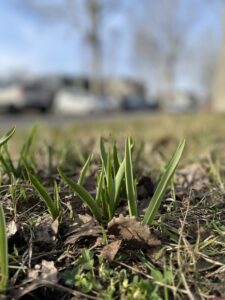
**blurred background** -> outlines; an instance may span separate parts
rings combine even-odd
[[[29,115],[41,115],[47,118],[54,116],[94,116],[139,111],[180,113],[200,111],[198,110],[225,112],[225,1],[220,0],[54,0],[2,0],[0,6],[0,119],[15,115],[20,118]]]

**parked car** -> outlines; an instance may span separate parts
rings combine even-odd
[[[111,102],[108,102],[106,97],[98,96],[89,93],[81,89],[75,88],[68,88],[64,89],[61,89],[57,94],[54,100],[53,109],[54,112],[59,113],[69,114],[84,115],[92,113],[97,113],[104,112],[108,110],[109,110],[109,103]]]
[[[152,102],[153,103],[149,103],[145,97],[141,95],[137,95],[133,94],[135,95],[130,95],[123,98],[122,101],[121,105],[123,110],[130,110],[128,111],[135,110],[142,110],[149,109],[154,110],[152,109],[157,109],[157,104]]]
[[[166,112],[173,113],[190,113],[195,111],[199,108],[198,107],[199,102],[197,96],[193,95],[191,92],[185,91],[176,91],[169,97],[164,97],[164,103],[163,108]]]
[[[22,88],[24,96],[24,110],[28,109],[37,110],[41,112],[45,112],[49,111],[52,107],[54,97],[58,87],[57,83],[53,84],[53,83],[47,80],[46,81],[42,80],[34,80],[34,81],[23,83]]]
[[[54,97],[59,85],[59,83],[55,81],[47,80],[44,79],[40,80],[37,79],[33,80],[27,80],[23,82],[17,83],[10,82],[0,85],[0,111],[9,112],[18,112],[23,111],[28,109],[37,110],[41,112],[46,112],[51,109]]]
[[[23,91],[20,85],[10,82],[9,82],[1,85],[0,86],[0,111],[3,112],[17,112],[23,109],[24,105],[24,96]]]

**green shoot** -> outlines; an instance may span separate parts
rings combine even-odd
[[[126,140],[125,151],[125,172],[126,188],[128,200],[128,207],[130,216],[133,216],[138,217],[137,207],[136,198],[136,192],[134,180],[133,175],[133,171],[131,155],[131,148],[132,146],[131,139],[129,136]]]
[[[7,285],[8,275],[8,243],[6,231],[6,226],[4,213],[3,208],[1,202],[0,203],[0,269],[1,273],[0,288],[0,292],[5,290]]]
[[[92,155],[90,155],[82,169],[80,177],[77,183],[74,182],[63,174],[61,170],[59,172],[63,180],[72,188],[76,195],[78,195],[84,203],[86,203],[98,222],[102,224],[103,220],[110,220],[114,217],[116,209],[118,205],[119,201],[119,197],[121,189],[121,185],[123,181],[125,169],[125,160],[120,164],[117,154],[117,149],[114,143],[113,156],[112,158],[110,150],[109,148],[108,154],[105,149],[104,143],[102,138],[100,138],[100,155],[102,164],[101,168],[101,172],[98,176],[98,182],[96,192],[96,198],[94,199],[86,190],[83,186],[83,181],[86,173],[89,166]]]
[[[113,149],[113,159],[114,165],[115,175],[118,171],[120,166],[119,156],[118,158],[118,153],[117,149],[116,142],[114,142]]]
[[[119,195],[122,183],[124,177],[125,167],[125,158],[122,163],[119,166],[115,179],[115,210],[118,205],[119,203]]]
[[[53,219],[56,219],[60,214],[59,206],[58,193],[58,188],[57,191],[55,186],[55,195],[57,195],[55,200],[52,200],[52,199],[46,189],[37,178],[38,177],[33,176],[27,168],[27,172],[31,182],[33,186],[44,202],[45,203],[48,210]]]
[[[14,166],[13,161],[10,154],[8,150],[7,143],[8,139],[12,136],[15,131],[15,127],[10,130],[0,141],[0,146],[3,145],[1,153],[0,160],[5,170],[9,177],[13,174],[15,178],[16,178],[20,177],[23,173],[22,172],[24,168],[24,162],[28,163],[30,149],[33,143],[33,142],[37,128],[37,126],[33,126],[33,127],[28,137],[23,145],[22,150],[21,149],[19,160],[17,166]],[[31,169],[31,164],[33,168],[33,165],[32,163],[29,159],[29,164]],[[1,141],[2,139],[2,143],[1,145]]]
[[[0,287],[0,291],[5,291],[7,285],[8,275],[8,243],[6,231],[6,226],[5,217],[1,201],[0,203],[0,268],[1,274]],[[0,148],[4,145],[5,145],[15,132],[15,127],[14,127],[8,131],[4,136],[0,138]]]
[[[2,146],[0,160],[5,170],[9,177],[10,177],[12,173],[15,176],[13,177],[17,177],[17,173],[15,168],[14,167],[11,157],[8,151],[7,144],[5,144]]]
[[[0,138],[0,147],[5,144],[7,143],[7,142],[12,136],[15,132],[16,128],[17,127],[14,127],[11,129],[4,135]]]
[[[101,225],[102,222],[102,215],[101,210],[94,198],[87,192],[85,188],[84,188],[80,185],[76,183],[63,174],[61,170],[59,168],[59,173],[64,182],[68,184],[76,193],[82,200],[82,201],[86,203],[96,219]]]
[[[104,138],[100,137],[100,152],[102,161],[102,165],[103,163],[105,170],[107,166],[107,155],[104,144],[103,139]]]
[[[34,125],[31,130],[24,144],[23,145],[22,149],[20,153],[19,166],[22,165],[23,161],[27,159],[29,155],[31,147],[33,144],[34,140],[37,130],[38,126],[36,125]]]
[[[59,194],[59,189],[56,181],[54,181],[54,203],[57,210],[60,215],[61,209],[61,204]]]
[[[143,224],[145,224],[152,225],[152,224],[157,213],[161,203],[163,199],[163,197],[169,184],[170,183],[173,176],[177,167],[183,152],[185,144],[185,140],[179,144],[175,152],[167,166],[165,171],[157,187],[149,205],[144,216],[143,220]]]
[[[78,184],[80,185],[83,185],[84,181],[84,179],[89,168],[91,160],[92,160],[93,154],[89,155],[89,156],[83,167],[81,171],[80,176],[78,180]]]

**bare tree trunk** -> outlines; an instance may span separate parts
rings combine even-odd
[[[100,32],[101,28],[101,12],[102,8],[100,2],[99,4],[99,0],[92,0],[89,4],[89,10],[91,22],[91,26],[90,35],[88,41],[91,48],[91,66],[90,85],[90,89],[92,93],[96,94],[100,94],[101,90],[102,81],[101,66],[102,68],[101,43],[101,36]]]
[[[211,105],[213,110],[219,112],[225,112],[225,13],[224,11],[223,18],[223,38],[218,62],[217,67],[215,71],[215,76],[214,80],[212,96],[213,100]]]

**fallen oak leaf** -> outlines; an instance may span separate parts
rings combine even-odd
[[[105,259],[110,260],[108,261],[113,261],[120,248],[122,240],[116,240],[105,246],[104,247],[101,252],[101,256]]]
[[[86,223],[81,226],[80,226],[73,230],[73,232],[69,235],[65,241],[65,245],[77,243],[76,242],[79,240],[83,238],[90,237],[94,237],[97,239],[101,233],[101,227],[99,226],[93,225],[95,224],[91,221]]]
[[[148,225],[144,225],[136,220],[134,217],[124,217],[124,216],[120,214],[118,218],[114,217],[108,224],[108,233],[113,235],[117,238],[122,239],[127,245],[130,248],[134,249],[147,248],[161,245],[161,241],[151,232],[149,227]]]

